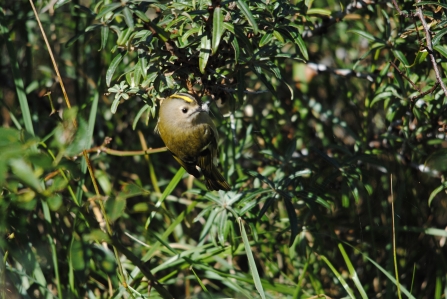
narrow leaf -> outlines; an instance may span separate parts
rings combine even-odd
[[[254,34],[258,34],[258,27],[254,17],[253,16],[251,12],[245,2],[241,0],[238,0],[237,3],[239,8],[244,15],[247,19],[251,26],[252,26]]]
[[[139,111],[135,117],[132,125],[133,130],[135,130],[136,126],[138,122],[138,121],[143,113],[150,108],[150,106],[146,104],[139,110]]]
[[[399,61],[401,61],[401,62],[405,67],[409,67],[410,66],[406,57],[403,52],[402,52],[398,50],[392,50],[392,52]]]
[[[319,257],[325,262],[332,271],[339,281],[350,297],[350,298],[355,299],[355,296],[352,290],[349,286],[348,284],[343,277],[332,264],[325,256],[320,255]]]
[[[127,51],[123,51],[123,52],[118,53],[117,57],[116,55],[115,57],[111,63],[106,73],[106,83],[109,88],[111,81],[111,80],[116,69],[119,64],[125,55],[126,55]]]
[[[352,29],[347,31],[347,32],[352,33],[353,33],[357,34],[371,41],[377,41],[376,37],[375,37],[372,35],[366,32],[356,29]]]
[[[127,25],[131,30],[134,28],[134,23],[132,11],[126,5],[123,10],[124,18]]]
[[[205,74],[205,70],[211,51],[211,42],[207,34],[205,33],[202,38],[201,41],[200,51],[199,58],[199,69],[202,74]]]
[[[213,22],[212,43],[212,52],[214,55],[217,51],[222,35],[224,31],[225,30],[223,25],[224,21],[224,17],[222,13],[222,9],[220,7],[216,7],[214,10],[213,18]]]
[[[97,17],[96,15],[96,19],[99,19],[106,15],[108,13],[116,9],[121,8],[121,2],[117,2],[119,3],[112,3],[105,6],[103,8],[100,13],[98,13]]]
[[[361,283],[353,265],[348,255],[344,249],[343,245],[340,242],[338,245],[339,249],[348,268],[349,273],[351,278],[354,282],[362,298],[367,299],[368,297]]]
[[[289,247],[292,246],[293,242],[298,234],[298,221],[294,206],[293,205],[289,198],[283,197],[287,213],[289,218],[290,224],[291,234],[289,243]]]
[[[286,28],[289,33],[293,39],[293,40],[300,50],[305,60],[308,60],[309,58],[306,46],[300,34],[297,29],[291,26],[289,26]]]
[[[240,227],[241,234],[245,249],[247,257],[253,278],[253,279],[255,286],[259,293],[262,299],[266,298],[264,291],[259,274],[257,270],[256,264],[251,250],[249,241],[241,218],[239,216],[238,221],[238,223]]]
[[[436,34],[432,40],[433,47],[434,46],[436,46],[444,35],[447,34],[447,27],[445,28],[444,28],[436,32]]]
[[[433,47],[435,48],[434,49],[438,52],[443,56],[446,58],[447,58],[447,49],[442,45],[437,45]]]
[[[104,49],[106,48],[107,40],[108,40],[109,28],[108,26],[102,26],[101,29],[101,45],[100,50]]]

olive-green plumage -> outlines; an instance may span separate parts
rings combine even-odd
[[[191,174],[198,178],[201,174],[195,166],[199,166],[206,180],[206,185],[209,190],[231,190],[229,185],[217,169],[217,156],[218,134],[215,126],[208,113],[208,107],[200,105],[194,97],[185,93],[177,93],[163,100],[160,107],[158,124],[156,129],[159,133],[163,141],[176,160]]]

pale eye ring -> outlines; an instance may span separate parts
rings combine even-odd
[[[186,114],[188,111],[188,109],[186,108],[182,108],[182,110],[181,111]]]

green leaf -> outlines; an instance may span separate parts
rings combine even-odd
[[[371,41],[379,42],[383,44],[385,44],[386,43],[382,40],[377,38],[371,34],[361,30],[355,29],[351,29],[346,32],[353,33],[357,34]]]
[[[444,28],[440,30],[435,32],[435,36],[433,37],[432,42],[433,46],[436,46],[444,35],[447,34],[447,27],[445,28]]]
[[[292,246],[293,242],[298,234],[298,221],[294,206],[293,205],[291,201],[288,197],[283,197],[283,198],[288,216],[290,223],[291,234],[289,242],[289,247]]]
[[[289,37],[294,44],[298,46],[299,49],[305,60],[309,60],[307,49],[303,39],[302,39],[301,35],[298,30],[298,29],[292,26],[285,26],[281,28],[277,28],[278,33],[276,34],[282,34]]]
[[[318,8],[311,8],[307,10],[307,15],[317,15],[326,16],[330,16],[332,15],[332,11],[324,9]]]
[[[114,100],[111,106],[111,111],[114,115],[116,113],[118,105],[120,104],[121,99],[121,95],[119,94],[118,93]]]
[[[267,79],[264,74],[263,75],[262,68],[258,65],[253,65],[253,69],[255,73],[261,81],[269,90],[272,94],[276,94],[275,90],[273,86]]]
[[[240,55],[240,51],[239,44],[236,38],[232,40],[231,44],[234,50],[235,56],[235,64],[238,64],[238,62]]]
[[[105,49],[107,44],[109,32],[109,27],[107,26],[101,26],[101,45],[100,50]]]
[[[425,62],[427,55],[428,57],[428,52],[425,48],[424,50],[418,52],[416,56],[412,66],[418,65],[424,62]]]
[[[86,267],[86,260],[84,254],[84,252],[83,243],[75,238],[73,238],[73,240],[71,244],[69,253],[72,264],[75,271],[80,271],[85,269]]]
[[[354,299],[356,298],[352,290],[349,286],[349,285],[345,280],[344,278],[337,270],[332,264],[325,256],[321,255],[320,254],[320,259],[324,261],[332,271],[338,280],[346,291],[350,297],[350,298]]]
[[[125,21],[128,27],[133,30],[134,26],[134,23],[132,11],[130,10],[128,6],[125,6],[123,10],[124,18]]]
[[[445,46],[443,45],[437,45],[433,47],[433,48],[443,56],[446,58],[447,58],[447,50]]]
[[[201,27],[195,27],[190,29],[182,35],[181,40],[183,45],[182,46],[182,47],[186,47],[189,44],[188,39],[191,35],[199,33],[201,29]]]
[[[109,221],[113,222],[123,215],[126,206],[126,202],[125,198],[119,196],[117,197],[109,197],[105,202],[105,208]]]
[[[256,265],[250,245],[244,226],[242,222],[242,220],[239,216],[238,220],[239,228],[240,226],[241,235],[245,249],[248,261],[252,275],[255,286],[259,293],[262,299],[266,299],[266,298],[262,284]]]
[[[116,3],[112,3],[104,6],[100,12],[96,17],[96,19],[99,19],[106,15],[108,13],[113,11],[117,9],[121,9],[122,6],[120,2]]]
[[[237,3],[238,6],[244,16],[245,16],[252,27],[254,34],[258,34],[258,27],[255,19],[252,14],[250,10],[244,1],[240,0],[238,0]]]
[[[406,57],[404,53],[399,50],[392,50],[392,52],[395,56],[405,67],[409,67],[410,66]]]
[[[157,208],[160,207],[163,202],[167,197],[167,196],[171,194],[186,172],[186,170],[182,167],[180,167],[176,174],[172,179],[168,185],[163,192],[163,193],[157,202],[156,205]],[[151,215],[147,220],[147,221],[145,226],[146,230],[150,223],[152,218],[156,215],[154,211]]]
[[[41,181],[35,175],[30,165],[22,159],[11,159],[9,163],[13,173],[17,176],[17,178],[23,182],[25,184],[34,190],[40,193],[43,191],[41,184]]]
[[[224,17],[222,13],[222,9],[220,7],[216,7],[214,10],[213,16],[213,20],[212,41],[212,52],[214,55],[217,51],[222,35],[223,34],[225,29],[223,25],[224,21]]]
[[[431,206],[431,204],[436,195],[442,191],[443,191],[447,189],[447,181],[444,181],[441,185],[434,189],[431,193],[428,200],[428,206]]]
[[[357,287],[357,289],[363,299],[368,299],[368,297],[364,289],[357,273],[356,272],[355,268],[352,263],[349,257],[349,256],[344,249],[343,245],[339,242],[338,247],[348,268],[350,275],[351,279],[355,282],[354,283]]]
[[[143,11],[142,11],[138,9],[134,10],[133,9],[133,13],[135,13],[139,19],[140,19],[145,22],[150,22],[150,20]]]
[[[146,104],[139,110],[139,111],[135,117],[132,125],[133,130],[135,130],[136,126],[138,122],[138,121],[143,113],[147,110],[150,109],[150,106]]]
[[[53,211],[57,211],[62,205],[62,196],[59,194],[55,194],[51,196],[50,196],[47,200],[49,208]]]
[[[0,12],[0,21],[2,21],[0,24],[0,31],[5,38],[6,42],[6,46],[9,56],[9,58],[12,70],[12,75],[23,118],[26,130],[29,134],[34,135],[34,130],[30,111],[27,98],[25,91],[24,83],[20,72],[19,61],[16,56],[17,50],[11,38],[11,34],[8,30],[3,24],[3,20],[2,12]]]
[[[199,59],[199,69],[202,74],[205,74],[205,71],[208,60],[211,53],[211,42],[207,34],[206,33],[202,36],[201,41]]]
[[[125,55],[127,54],[127,51],[125,51],[118,53],[118,54],[112,61],[106,73],[106,83],[109,88],[111,81],[116,69]]]
[[[273,37],[273,33],[271,32],[269,32],[265,34],[261,39],[259,43],[259,47],[261,47],[267,44],[271,41]]]

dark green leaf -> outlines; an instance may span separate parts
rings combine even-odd
[[[292,246],[293,242],[298,234],[298,221],[294,206],[293,205],[289,198],[283,197],[287,213],[289,218],[291,231],[291,234],[289,242],[289,247]]]
[[[105,202],[105,207],[108,219],[112,222],[116,221],[117,219],[123,215],[125,207],[126,207],[126,199],[119,196],[117,197],[109,197]]]

